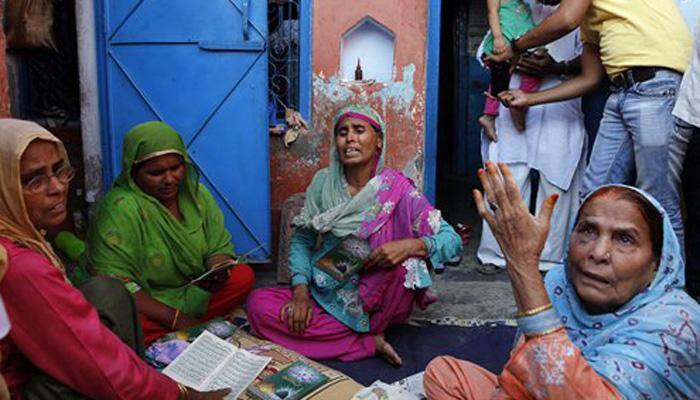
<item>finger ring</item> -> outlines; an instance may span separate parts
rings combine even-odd
[[[497,203],[493,201],[489,201],[488,203],[490,208],[493,212],[497,211],[499,207]]]

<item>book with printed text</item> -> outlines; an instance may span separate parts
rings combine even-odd
[[[303,361],[296,361],[277,373],[269,376],[249,387],[247,393],[257,399],[262,400],[298,400],[320,386],[328,380],[328,377],[323,374],[310,365]]]
[[[163,373],[178,382],[199,391],[209,391],[226,388],[232,389],[231,393],[224,398],[227,400],[236,399],[254,380],[266,366],[272,358],[256,355],[239,348],[228,342],[205,330],[171,363],[164,369]]]

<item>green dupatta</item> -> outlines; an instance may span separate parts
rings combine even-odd
[[[190,316],[200,317],[205,313],[210,296],[209,292],[189,283],[191,279],[200,275],[206,271],[206,259],[211,256],[223,254],[234,256],[230,233],[225,229],[223,214],[207,189],[199,183],[196,170],[188,156],[182,138],[173,128],[162,122],[148,122],[133,127],[125,137],[123,147],[122,172],[112,188],[100,203],[90,225],[88,236],[88,262],[96,272],[116,277],[124,281],[131,292],[144,290],[153,298]],[[138,160],[143,160],[174,152],[182,156],[187,166],[186,178],[181,182],[178,199],[182,220],[178,220],[155,198],[143,192],[132,179],[131,170]]]

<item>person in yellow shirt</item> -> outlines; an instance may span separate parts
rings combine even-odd
[[[674,165],[669,165],[669,139],[674,129],[674,118],[671,113],[682,76],[690,61],[691,49],[691,37],[675,0],[562,0],[559,10],[534,29],[511,43],[511,48],[495,57],[494,61],[516,57],[522,50],[543,44],[567,32],[580,23],[584,46],[581,62],[581,75],[549,90],[527,94],[516,90],[501,93],[501,99],[507,106],[525,107],[578,97],[595,88],[606,73],[611,83],[611,90],[583,182],[582,197],[600,185],[615,183],[631,183],[658,199],[670,217],[676,234],[683,246],[683,225],[681,216],[679,187],[672,178]],[[558,0],[539,0],[556,4]]]

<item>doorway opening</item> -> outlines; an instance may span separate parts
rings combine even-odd
[[[453,2],[443,1],[442,5],[441,22],[439,94],[436,175],[436,206],[442,211],[444,216],[453,226],[460,222],[473,228],[471,240],[464,253],[467,264],[476,264],[476,252],[481,236],[481,224],[471,193],[474,188],[481,188],[476,172],[483,164],[482,157],[481,128],[478,122],[484,107],[484,93],[488,88],[490,78],[489,73],[478,61],[476,55],[479,46],[489,28],[486,1]],[[594,140],[608,93],[607,84],[602,83],[597,90],[582,97],[582,109],[588,136],[588,155]]]
[[[454,224],[458,222],[472,226],[475,231],[471,243],[478,242],[480,222],[471,194],[473,188],[479,187],[476,171],[482,164],[480,136],[480,127],[477,120],[483,110],[484,102],[483,92],[487,89],[489,81],[488,72],[480,65],[475,56],[478,47],[488,28],[486,2],[450,2],[444,1],[442,5],[440,65],[437,166],[436,164],[436,204],[447,220]]]
[[[11,117],[33,121],[47,129],[64,143],[72,166],[76,169],[75,179],[71,182],[68,200],[71,212],[66,220],[58,229],[72,231],[82,235],[86,222],[84,195],[84,173],[80,113],[80,99],[75,4],[75,0],[53,1],[52,11],[42,15],[44,23],[52,27],[50,40],[46,38],[43,44],[29,39],[22,33],[17,34],[14,41],[8,36],[6,60],[10,101]],[[6,11],[6,35],[9,26],[18,25],[29,16],[13,11],[10,5]],[[22,2],[17,1],[15,7],[20,7]]]

